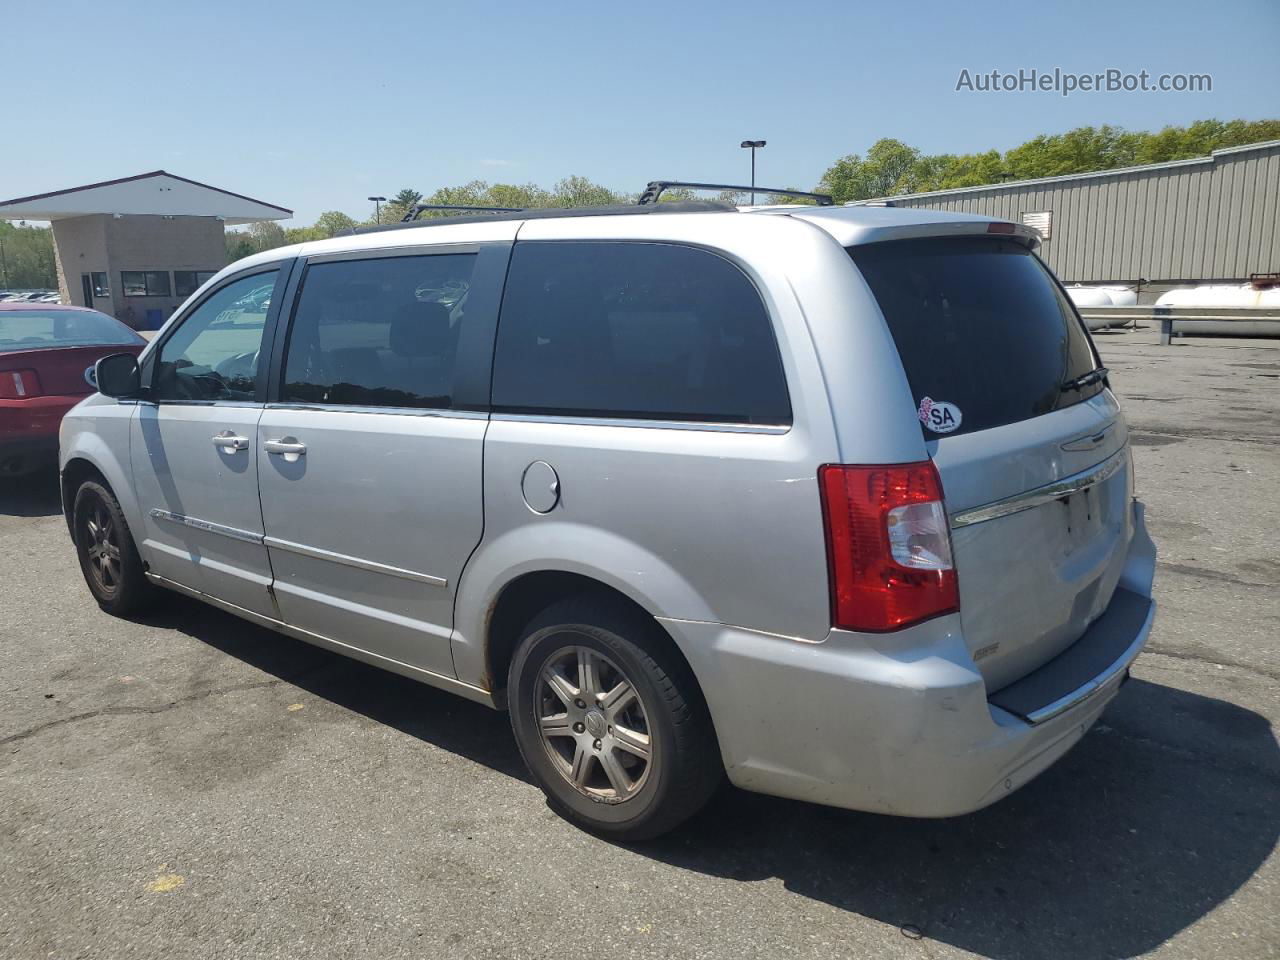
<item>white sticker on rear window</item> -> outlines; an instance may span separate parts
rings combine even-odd
[[[921,400],[918,411],[919,420],[932,432],[943,434],[952,432],[960,427],[962,420],[961,410],[955,405],[949,402],[933,400],[927,396]]]

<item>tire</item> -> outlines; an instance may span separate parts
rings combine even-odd
[[[672,829],[703,807],[723,779],[723,768],[711,718],[695,678],[650,617],[603,598],[579,596],[553,604],[526,626],[508,672],[508,705],[515,738],[528,768],[556,812],[576,825],[610,840],[632,841],[648,840]]]
[[[96,481],[86,481],[76,491],[73,508],[73,536],[82,573],[93,597],[104,611],[116,616],[127,616],[145,609],[154,599],[157,589],[145,579],[144,567],[119,504],[109,489]]]

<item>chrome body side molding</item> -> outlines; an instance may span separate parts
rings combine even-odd
[[[263,535],[233,527],[215,523],[157,508],[152,508],[149,512],[151,517],[171,522],[246,542],[259,544],[263,542]]]
[[[268,536],[262,539],[267,548],[282,550],[310,558],[323,560],[372,572],[387,575],[442,588],[448,585],[447,579],[436,576],[363,559]]]
[[[241,541],[262,544],[269,548],[278,549],[304,556],[328,561],[356,568],[443,588],[448,586],[447,579],[436,576],[316,548],[175,513],[154,507],[149,513],[152,517],[217,534]]]

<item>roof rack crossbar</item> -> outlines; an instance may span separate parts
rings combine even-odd
[[[639,205],[656,203],[663,192],[670,188],[708,189],[746,193],[760,193],[799,197],[812,199],[820,206],[832,206],[835,202],[830,195],[791,189],[735,184],[724,184],[661,180],[650,182],[637,201]]]
[[[413,222],[421,212],[434,210],[443,211],[454,211],[506,213],[522,212],[524,208],[451,204],[429,204],[419,203],[412,206],[402,218],[401,222]]]
[[[735,212],[735,207],[719,201],[677,201],[639,206],[634,204],[589,206],[572,208],[529,208],[507,212],[496,212],[491,209],[468,207],[462,207],[457,216],[431,218],[424,220],[406,221],[350,228],[346,233],[353,235],[402,229],[425,229],[467,223],[578,217],[656,215],[702,212]]]

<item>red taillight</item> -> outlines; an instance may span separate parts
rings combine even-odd
[[[834,627],[847,630],[877,632],[890,631],[959,609],[958,583],[952,562],[948,524],[940,479],[931,459],[918,463],[881,466],[823,465],[818,474],[825,520]]]
[[[998,221],[990,223],[987,229],[987,233],[998,234],[1014,234],[1016,231],[1016,225],[1011,222]]]
[[[0,399],[20,399],[40,395],[42,391],[39,380],[35,371],[30,369],[12,371],[0,371]]]

